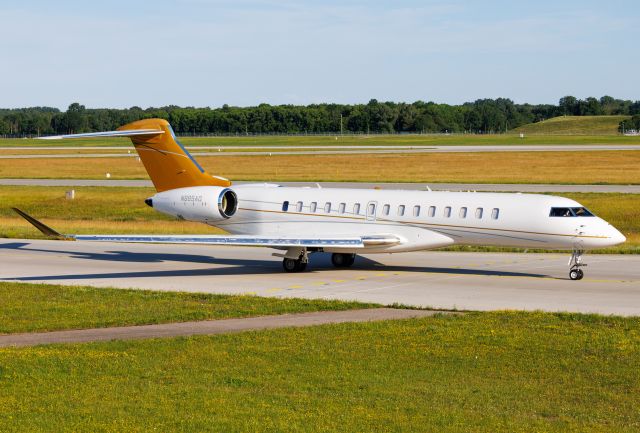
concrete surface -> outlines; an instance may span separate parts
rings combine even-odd
[[[280,258],[271,257],[271,249],[216,246],[124,244],[0,239],[0,280],[51,283],[216,293],[253,294],[264,296],[354,300],[390,305],[394,303],[442,309],[485,310],[507,309],[557,311],[627,315],[640,315],[640,255],[586,255],[585,279],[579,281],[569,281],[567,263],[570,253],[548,254],[422,252],[389,255],[359,256],[353,268],[338,270],[331,266],[328,254],[312,254],[308,272],[293,274],[283,273]]]
[[[457,145],[441,146],[374,146],[370,147],[360,146],[282,146],[267,148],[272,150],[217,151],[204,151],[191,148],[193,156],[261,156],[273,154],[284,155],[327,155],[350,154],[402,154],[425,153],[454,153],[469,152],[473,153],[496,152],[559,152],[618,151],[640,151],[640,145],[634,144],[587,144],[585,145],[507,145],[503,146],[485,145],[461,146]],[[94,153],[78,154],[74,153],[58,154],[0,154],[0,159],[26,159],[49,158],[107,158],[138,157],[136,152],[124,153],[131,148],[123,148],[123,153]],[[253,149],[250,145],[240,149]],[[220,146],[219,149],[230,149],[225,146]]]
[[[74,343],[115,340],[123,340],[201,335],[209,335],[289,327],[300,327],[349,322],[362,322],[416,318],[430,316],[440,313],[435,311],[382,308],[372,309],[341,311],[328,311],[243,318],[148,325],[60,331],[35,333],[26,333],[7,335],[0,335],[0,347],[19,347],[59,343]]]
[[[371,189],[377,187],[383,189],[424,190],[428,186],[433,190],[458,191],[519,192],[586,192],[609,193],[623,193],[640,194],[640,185],[573,185],[551,184],[476,184],[454,183],[380,183],[358,182],[318,182],[324,188],[354,188]],[[80,187],[84,186],[119,187],[152,187],[151,180],[110,180],[104,179],[100,180],[82,179],[0,179],[0,185],[11,186],[59,186]],[[288,186],[307,186],[316,187],[316,183],[310,182],[275,182],[281,185]],[[234,181],[233,185],[238,185],[257,182]]]

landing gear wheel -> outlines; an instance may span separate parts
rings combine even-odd
[[[295,259],[285,258],[283,261],[283,268],[287,273],[301,272],[306,269],[307,263],[299,259]]]
[[[572,269],[569,275],[571,280],[579,280],[583,279],[584,275],[584,272],[580,269]]]
[[[337,268],[346,268],[352,266],[355,260],[355,254],[341,253],[333,253],[331,257],[332,264]]]

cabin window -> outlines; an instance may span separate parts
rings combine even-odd
[[[354,215],[359,215],[360,213],[360,203],[355,203],[354,206],[353,211]]]
[[[493,208],[492,213],[491,215],[492,219],[497,220],[499,217],[499,212],[500,214],[499,208]]]
[[[419,205],[415,205],[413,209],[413,216],[415,217],[419,217],[420,215],[420,211],[421,209]]]
[[[340,203],[339,206],[339,212],[340,214],[344,214],[346,210],[346,204],[344,203]]]
[[[302,201],[298,201],[296,207],[296,211],[298,212],[302,212],[303,207],[303,203]]]
[[[383,215],[388,216],[390,212],[390,206],[389,204],[385,204],[383,207]]]
[[[282,205],[282,211],[287,212],[288,210],[289,205],[289,201],[284,201]]]
[[[434,217],[436,213],[436,207],[434,206],[430,206],[428,212],[428,216],[430,217]]]
[[[478,219],[482,219],[483,213],[483,208],[477,208],[475,212],[475,217]]]
[[[463,219],[467,217],[467,207],[461,207],[459,213],[459,218],[461,218]]]
[[[444,217],[448,218],[451,217],[451,208],[450,206],[446,206],[444,210]]]
[[[398,216],[404,216],[405,210],[405,205],[400,205],[398,206],[398,210],[397,212]]]
[[[595,215],[583,207],[566,208],[562,207],[555,207],[551,208],[550,215],[552,217],[592,217]]]
[[[324,208],[325,213],[329,214],[331,211],[331,204],[330,202],[326,202]]]
[[[375,214],[376,208],[376,204],[374,203],[369,203],[368,208],[368,214],[366,215],[373,217]]]
[[[317,209],[317,202],[311,202],[310,205],[310,212],[315,213]]]

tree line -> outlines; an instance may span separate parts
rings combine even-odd
[[[159,108],[95,109],[76,103],[71,104],[65,112],[49,107],[36,107],[17,109],[0,109],[0,135],[18,136],[77,133],[112,130],[124,124],[140,119],[158,117],[168,120],[178,134],[307,134],[330,133],[502,133],[522,125],[562,115],[640,115],[640,101],[620,100],[609,96],[581,99],[567,96],[560,99],[558,104],[517,104],[507,98],[483,99],[458,105],[452,105],[418,101],[413,103],[380,102],[374,99],[365,104],[311,104],[306,106],[262,104],[250,107],[236,107],[225,105],[219,108],[204,108],[169,106]]]

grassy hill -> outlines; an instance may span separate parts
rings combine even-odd
[[[511,131],[517,133],[522,133],[530,135],[618,135],[618,124],[623,120],[630,119],[630,116],[621,116],[562,116],[549,119],[541,122],[524,125]]]

